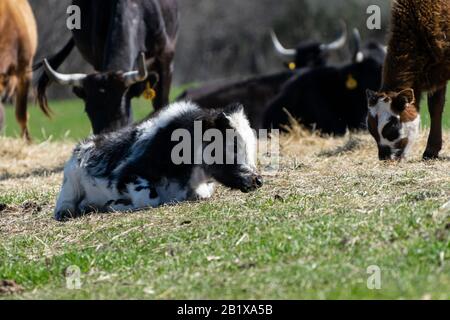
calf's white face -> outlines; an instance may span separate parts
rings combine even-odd
[[[256,167],[257,140],[255,134],[251,128],[247,118],[241,105],[237,105],[228,108],[228,110],[221,114],[216,121],[217,127],[226,137],[226,143],[223,147],[223,153],[227,159],[232,159],[231,163],[223,163],[210,165],[207,169],[214,179],[226,186],[233,189],[238,189],[244,192],[253,191],[263,186],[263,180]],[[228,133],[232,133],[232,139],[229,139]]]
[[[420,116],[415,105],[416,101],[414,96],[414,92],[411,88],[398,92],[375,92],[367,89],[367,95],[369,111],[368,118],[368,127],[371,134],[377,143],[380,160],[400,160],[407,157],[418,137],[420,126]]]

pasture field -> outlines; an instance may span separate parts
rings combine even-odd
[[[450,299],[450,134],[447,130],[445,137],[447,142],[440,161],[422,162],[420,158],[427,132],[422,133],[421,146],[411,161],[398,164],[379,163],[376,159],[376,148],[368,135],[339,138],[322,138],[297,130],[282,138],[282,156],[279,174],[265,176],[265,186],[259,191],[248,195],[219,188],[212,200],[195,203],[186,203],[133,213],[97,214],[64,223],[52,220],[52,211],[62,178],[62,168],[74,145],[72,140],[48,141],[28,145],[15,138],[0,138],[0,299],[132,299],[303,299],[307,298],[348,299],[392,298]],[[81,290],[67,290],[65,271],[70,265],[81,268]],[[369,266],[378,266],[381,272],[381,290],[370,290],[367,285]]]
[[[30,131],[33,138],[38,142],[49,140],[65,140],[69,139],[77,141],[87,136],[91,131],[89,122],[85,113],[82,101],[78,99],[73,100],[59,101],[51,101],[50,106],[54,114],[52,119],[47,119],[36,105],[30,104],[29,110],[30,122]],[[9,106],[6,109],[6,128],[4,134],[9,137],[18,137],[20,130],[14,118],[14,109]],[[152,109],[151,103],[143,99],[135,99],[133,102],[133,110],[135,119],[142,119],[149,114]],[[450,128],[450,89],[447,101],[447,105],[445,110],[444,127]],[[429,127],[429,117],[425,99],[422,108],[422,122],[425,127]],[[197,84],[190,84],[183,86],[174,88],[171,93],[172,102],[184,89],[195,86]]]

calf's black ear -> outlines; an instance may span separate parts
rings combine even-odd
[[[215,120],[215,122],[216,128],[221,129],[227,129],[231,127],[230,121],[229,117],[235,114],[239,113],[244,112],[244,108],[241,104],[237,103],[233,104],[231,104],[224,108],[217,116]]]
[[[398,112],[403,112],[406,108],[408,104],[411,104],[415,102],[414,91],[413,89],[405,89],[397,94],[397,96],[393,99],[392,106],[393,109]]]
[[[412,89],[406,89],[398,93],[398,97],[401,98],[405,99],[406,102],[410,104],[414,102],[415,100],[414,90]]]
[[[222,130],[227,129],[231,127],[230,122],[229,118],[228,120],[228,115],[224,112],[220,112],[217,116],[214,121],[214,127],[217,129]]]
[[[244,110],[244,106],[238,103],[234,103],[229,105],[224,108],[224,113],[227,115],[231,115],[236,113],[243,112]]]

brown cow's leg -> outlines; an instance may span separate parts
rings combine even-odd
[[[446,85],[444,88],[438,91],[433,94],[429,94],[428,99],[429,110],[431,122],[430,132],[427,145],[426,150],[423,156],[425,160],[438,158],[439,152],[441,151],[443,142],[442,139],[442,119],[443,111],[445,103],[446,91]]]
[[[2,133],[4,126],[4,107],[1,101],[0,102],[0,134]]]
[[[162,59],[157,62],[157,68],[159,77],[159,81],[156,87],[156,97],[154,101],[154,107],[156,111],[168,105],[169,103],[169,98],[172,80],[172,75],[173,71],[172,69],[173,53],[166,53]]]
[[[27,108],[28,100],[28,93],[30,85],[31,80],[29,76],[24,76],[26,77],[21,78],[18,84],[16,94],[16,107],[15,111],[17,120],[21,129],[21,136],[28,141],[32,141],[29,133],[27,124],[28,120]]]

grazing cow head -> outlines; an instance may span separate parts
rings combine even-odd
[[[143,53],[139,60],[139,70],[127,72],[111,72],[87,74],[62,74],[55,71],[50,65],[47,60],[43,61],[46,72],[51,79],[59,84],[73,87],[74,93],[85,102],[85,110],[90,120],[94,134],[104,133],[110,131],[114,131],[127,125],[132,121],[130,106],[130,98],[128,95],[129,88],[133,85],[144,81],[148,79],[148,73],[145,61],[145,57]]]
[[[383,65],[387,52],[387,47],[375,41],[371,41],[367,42],[363,47],[361,37],[359,30],[355,28],[352,33],[352,35],[354,46],[352,54],[352,59],[354,63],[360,63],[369,58],[375,61],[381,65]]]
[[[273,30],[271,32],[272,41],[276,51],[283,58],[289,60],[284,64],[291,70],[309,67],[316,67],[325,65],[328,56],[330,52],[338,50],[344,47],[347,41],[347,28],[345,23],[341,22],[343,31],[340,37],[334,41],[328,44],[317,42],[305,42],[301,43],[294,49],[286,49],[281,43]]]
[[[354,53],[355,58],[352,62],[341,66],[327,66],[297,71],[296,75],[287,81],[278,96],[267,105],[265,114],[263,127],[270,128],[284,129],[290,125],[292,118],[297,119],[303,125],[312,130],[316,130],[324,134],[343,135],[348,131],[367,130],[367,110],[366,89],[376,90],[381,86],[382,70],[382,61],[385,54],[381,45],[371,46],[364,46],[361,51],[359,44]]]
[[[367,95],[369,111],[368,118],[368,127],[371,134],[376,141],[378,147],[379,157],[380,160],[399,160],[407,157],[418,136],[420,125],[420,116],[417,110],[415,97],[413,89],[407,89],[397,92],[375,92],[367,89]]]
[[[211,127],[220,131],[224,141],[222,150],[223,154],[223,163],[218,163],[208,166],[208,169],[213,178],[227,187],[234,189],[238,189],[245,193],[253,191],[263,186],[263,180],[256,168],[256,151],[257,143],[256,136],[252,129],[241,105],[232,105],[217,114]]]

